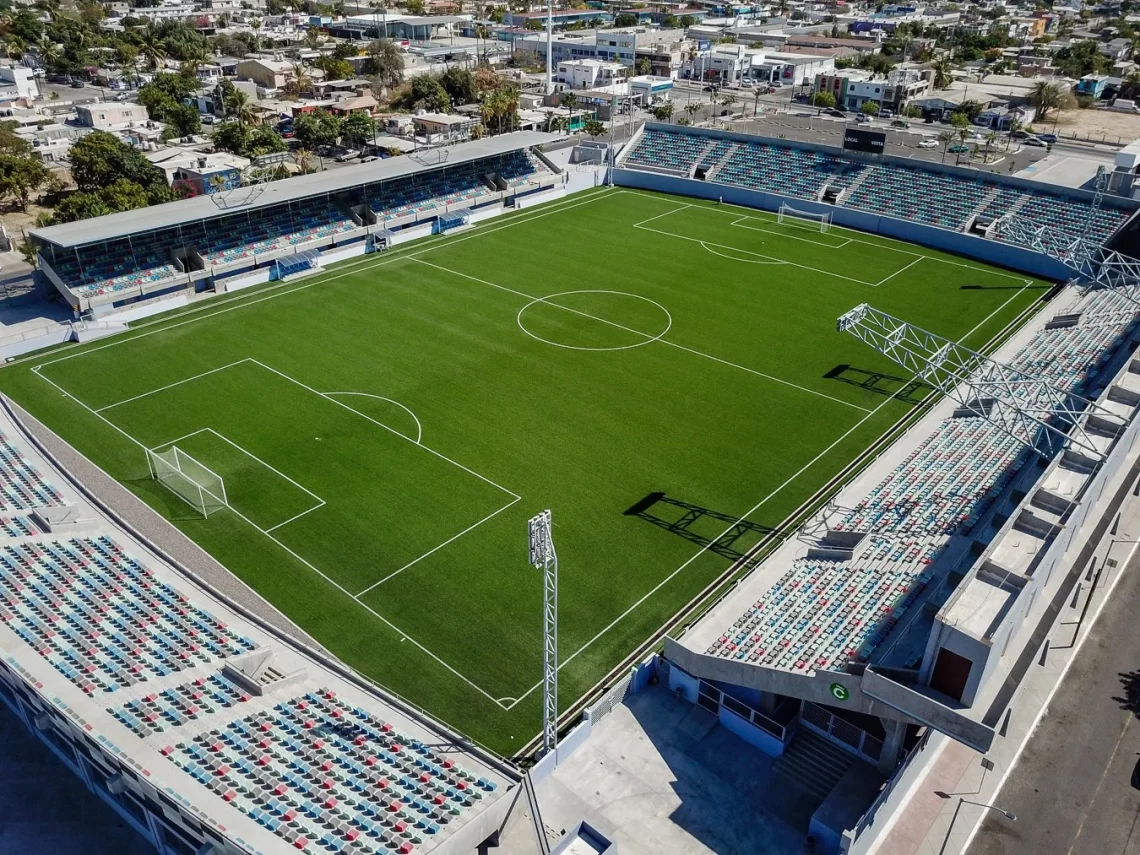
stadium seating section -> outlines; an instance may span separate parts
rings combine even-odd
[[[735,142],[648,127],[622,159],[624,166],[670,169],[688,174],[697,166],[710,168],[731,151],[721,168],[708,172],[707,180],[808,200],[820,200],[826,187],[853,188],[839,199],[838,205],[856,210],[885,215],[959,231],[965,229],[976,214],[996,218],[1015,211],[1033,223],[1082,232],[1088,220],[1088,204],[1051,195],[1029,193],[997,184],[982,177],[970,178],[896,164],[867,165],[825,153],[757,141]],[[1127,219],[1127,212],[1103,207],[1091,223],[1090,236],[1099,241],[1105,241]]]
[[[300,851],[339,853],[410,853],[494,790],[496,784],[467,772],[434,746],[403,735],[372,712],[341,702],[332,691],[315,684],[255,696],[225,676],[223,659],[258,649],[255,643],[234,631],[155,574],[108,536],[58,538],[44,532],[28,516],[5,516],[0,525],[0,621],[86,694],[113,701],[106,712],[195,780]],[[60,504],[61,495],[30,466],[15,444],[0,436],[3,455],[0,484],[9,503],[24,509]]]
[[[78,296],[88,298],[173,284],[180,271],[173,258],[174,250],[184,247],[200,254],[206,267],[256,261],[258,255],[284,250],[352,231],[358,226],[346,208],[329,199],[313,199],[270,208],[254,209],[221,219],[186,225],[179,229],[82,248],[77,255],[60,253],[48,263]],[[368,203],[380,220],[430,212],[439,206],[456,204],[473,205],[492,197],[492,176],[498,174],[510,189],[521,187],[538,176],[551,174],[549,168],[530,152],[516,151],[498,158],[473,162],[389,181],[376,190],[369,189]]]
[[[865,534],[849,560],[796,558],[780,578],[705,650],[708,654],[784,670],[840,669],[849,662],[867,661],[930,582],[932,565],[954,535],[970,533],[1033,453],[981,417],[962,416],[945,420],[853,508],[830,525],[833,530]],[[1134,305],[1121,310],[1118,296],[1109,291],[1090,291],[1078,303],[1078,323],[1039,332],[1010,360],[1012,365],[1068,391],[1082,392],[1124,338],[1136,314]]]
[[[115,241],[83,249],[80,256],[62,258],[53,263],[53,268],[79,295],[88,297],[154,285],[173,278],[177,272],[170,256],[169,247],[160,244],[158,236],[150,235],[136,239]]]

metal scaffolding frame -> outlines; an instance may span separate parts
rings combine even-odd
[[[1003,432],[1044,456],[1051,457],[1059,448],[1070,447],[1097,461],[1103,461],[1104,455],[1085,429],[1081,416],[1095,415],[1106,422],[1109,429],[1123,428],[1124,422],[1119,417],[1089,400],[954,342],[901,320],[864,303],[841,316],[837,322],[837,331],[851,334],[935,388],[970,413],[985,419]]]
[[[529,559],[532,565],[543,572],[544,590],[543,619],[544,626],[543,689],[543,756],[549,753],[557,747],[558,695],[557,606],[558,582],[558,561],[552,538],[552,515],[549,509],[528,520]]]

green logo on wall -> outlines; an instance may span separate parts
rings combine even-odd
[[[843,685],[839,683],[832,683],[829,688],[831,695],[838,700],[843,701],[847,700],[849,698],[850,694],[849,690]]]

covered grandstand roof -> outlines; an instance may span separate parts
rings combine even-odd
[[[35,238],[63,247],[76,247],[144,232],[150,232],[187,223],[226,216],[246,210],[271,206],[323,194],[335,193],[352,188],[540,145],[558,138],[556,134],[524,131],[462,143],[442,149],[429,150],[446,158],[437,162],[425,162],[407,156],[376,161],[267,183],[260,194],[244,204],[219,205],[216,196],[205,195],[146,208],[117,213],[81,221],[30,230]]]

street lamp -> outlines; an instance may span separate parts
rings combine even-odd
[[[1013,812],[1007,811],[995,805],[974,801],[964,799],[960,797],[959,802],[960,804],[964,803],[982,807],[989,810],[992,810],[1001,814],[1010,821],[1016,821],[1017,817]]]

